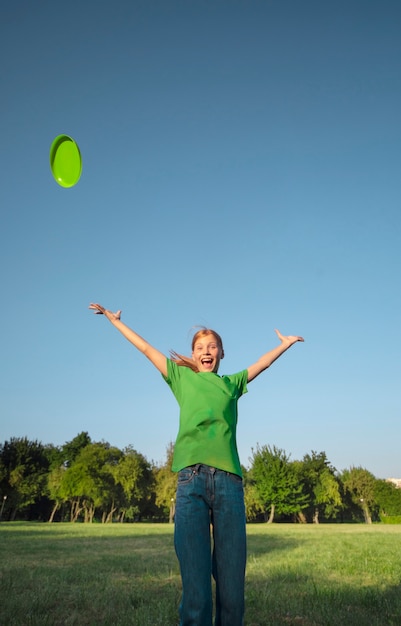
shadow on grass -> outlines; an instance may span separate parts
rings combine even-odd
[[[342,571],[337,562],[331,571],[331,562],[319,563],[322,554],[319,549],[319,535],[314,536],[313,531],[307,538],[301,530],[295,536],[288,536],[285,532],[277,535],[265,528],[259,532],[255,527],[248,535],[248,561],[246,585],[246,626],[366,626],[401,626],[401,568],[395,564],[393,572],[399,571],[399,585],[384,584],[376,577],[373,583],[374,576],[370,573]],[[339,552],[344,549],[340,543],[337,547]],[[398,564],[398,557],[394,557],[393,562]]]
[[[180,578],[173,549],[161,549],[156,546],[143,549],[132,547],[125,542],[124,555],[118,541],[111,541],[107,549],[98,550],[99,543],[95,541],[79,550],[75,549],[68,555],[68,547],[62,551],[49,548],[41,554],[27,555],[25,563],[10,564],[0,572],[0,624],[11,626],[81,626],[92,625],[175,626],[178,618],[178,607],[181,591]]]
[[[280,551],[289,551],[300,545],[302,540],[290,537],[271,535],[267,533],[259,533],[261,534],[253,533],[251,534],[247,533],[247,547],[248,559],[255,555],[259,557],[265,554],[271,554]]]
[[[248,578],[246,588],[246,626],[366,626],[399,626],[401,622],[401,608],[400,599],[401,585],[394,585],[383,590],[373,586],[360,586],[359,588],[343,586],[333,586],[331,582],[322,580],[314,581],[311,576],[292,574],[288,574],[284,576],[260,577]]]

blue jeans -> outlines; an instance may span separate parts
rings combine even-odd
[[[216,580],[216,599],[215,626],[243,626],[244,612],[244,590],[246,555],[246,533],[245,512],[242,479],[236,475],[204,465],[196,465],[179,471],[176,501],[174,543],[180,566],[183,592],[180,607],[180,626],[212,626],[212,615],[213,609],[211,575]],[[213,535],[213,551],[212,549],[211,526]]]

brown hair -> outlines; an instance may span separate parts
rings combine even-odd
[[[205,327],[201,327],[194,335],[192,339],[191,346],[193,352],[196,343],[199,338],[209,335],[213,335],[215,338],[218,345],[221,350],[223,356],[224,352],[223,345],[221,336],[215,331],[211,329]],[[176,365],[188,367],[195,372],[199,371],[194,362],[192,358],[179,354],[174,351],[170,350],[170,354],[171,360],[178,364]]]

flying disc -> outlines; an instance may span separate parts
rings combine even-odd
[[[50,165],[53,176],[57,183],[61,186],[67,188],[74,186],[79,180],[82,170],[82,161],[80,151],[76,142],[70,137],[66,135],[58,135],[51,144],[50,153]]]

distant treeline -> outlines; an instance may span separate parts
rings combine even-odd
[[[122,450],[105,442],[93,442],[87,432],[82,432],[61,447],[21,438],[12,438],[0,445],[0,521],[19,520],[89,522],[173,521],[177,475],[170,471],[174,444],[167,445],[165,463],[159,466],[152,463],[130,445]],[[332,522],[374,522],[401,523],[401,491],[393,483],[377,478],[365,468],[354,467],[338,472],[328,460],[325,452],[312,451],[299,460],[291,460],[284,450],[268,445],[258,446],[252,452],[250,469],[243,468],[245,499],[248,522],[280,522],[309,523]]]

